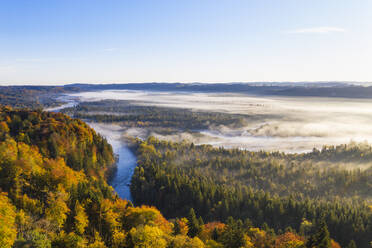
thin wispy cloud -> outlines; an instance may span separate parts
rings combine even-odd
[[[106,48],[101,51],[106,52],[112,52],[118,49],[116,48]]]
[[[14,62],[27,63],[31,62],[33,63],[44,62],[48,60],[49,59],[43,58],[19,58],[14,60],[16,61]]]
[[[336,33],[340,33],[345,32],[347,31],[343,28],[337,27],[324,26],[320,27],[304,28],[303,28],[292,30],[287,33],[296,34],[319,34]]]

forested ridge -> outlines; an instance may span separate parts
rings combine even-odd
[[[250,122],[255,119],[263,118],[266,116],[256,115],[248,115],[224,113],[203,111],[194,111],[189,109],[153,106],[143,106],[139,103],[120,100],[101,100],[103,101],[83,102],[74,107],[63,109],[62,112],[80,119],[87,119],[99,122],[104,122],[108,123],[117,122],[126,127],[150,127],[173,128],[173,131],[182,130],[192,130],[207,129],[211,126],[216,125],[222,125],[240,127],[245,126],[249,118]]]
[[[305,222],[303,232],[296,232],[290,229],[277,234],[267,227],[257,229],[250,220],[241,221],[230,217],[223,223],[216,220],[206,223],[197,211],[189,207],[186,213],[167,221],[156,208],[145,206],[134,207],[131,202],[120,199],[106,181],[105,173],[114,161],[112,149],[105,139],[80,120],[71,118],[62,114],[23,109],[13,109],[9,107],[0,107],[0,247],[34,247],[38,248],[59,247],[78,247],[101,248],[107,247],[142,248],[195,248],[282,247],[340,247],[331,237],[324,221],[312,226]]]
[[[32,109],[47,107],[51,107],[61,105],[63,102],[57,100],[56,98],[62,94],[68,92],[74,92],[78,90],[78,89],[74,87],[64,86],[0,86],[0,104],[6,106],[11,106],[15,108],[34,108]]]
[[[344,246],[354,240],[359,247],[369,247],[372,239],[372,211],[371,206],[372,188],[372,169],[346,169],[338,164],[358,165],[371,163],[371,147],[365,144],[355,144],[325,147],[321,150],[314,149],[312,153],[296,154],[288,154],[277,152],[253,152],[236,149],[215,148],[207,145],[196,146],[188,142],[178,143],[163,141],[151,137],[145,141],[135,141],[138,158],[138,165],[132,179],[131,190],[136,204],[147,204],[156,205],[167,217],[184,216],[191,207],[207,221],[213,220],[226,221],[229,216],[243,220],[249,219],[256,226],[273,228],[279,234],[290,227],[304,235],[305,224],[316,225],[322,218],[328,226],[331,235]]]

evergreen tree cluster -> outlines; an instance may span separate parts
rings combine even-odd
[[[148,204],[156,206],[168,217],[186,216],[191,207],[207,221],[227,221],[229,216],[242,220],[250,219],[254,225],[263,227],[267,225],[278,233],[282,233],[289,228],[307,236],[309,226],[314,226],[321,220],[325,221],[333,238],[345,246],[353,239],[358,246],[367,248],[372,238],[372,213],[369,204],[372,194],[371,186],[372,170],[347,170],[337,166],[337,163],[360,161],[360,155],[352,159],[348,156],[343,157],[342,149],[348,154],[359,154],[371,148],[355,144],[333,148],[326,147],[321,151],[315,150],[311,153],[303,154],[287,154],[276,152],[254,152],[231,149],[216,148],[206,145],[196,146],[187,142],[177,143],[161,141],[151,137],[146,140],[135,143],[139,163],[132,179],[131,189],[135,204]],[[334,157],[333,161],[326,160],[325,153]],[[329,151],[338,152],[338,156]]]

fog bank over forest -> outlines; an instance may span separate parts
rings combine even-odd
[[[329,98],[299,97],[279,97],[259,96],[231,93],[209,93],[163,92],[119,90],[107,90],[104,91],[75,93],[70,95],[77,97],[82,101],[117,100],[126,100],[135,105],[166,107],[188,109],[195,111],[217,112],[247,115],[246,125],[239,128],[221,125],[217,126],[211,124],[207,130],[199,130],[200,134],[196,136],[188,132],[183,133],[162,135],[155,133],[150,133],[160,138],[181,140],[185,138],[200,144],[211,144],[216,146],[233,147],[240,147],[252,150],[279,150],[293,152],[309,151],[314,147],[320,148],[324,145],[334,145],[353,141],[360,142],[366,141],[372,143],[372,100],[364,99]],[[149,135],[147,131],[140,128],[127,129],[127,133],[137,136]]]

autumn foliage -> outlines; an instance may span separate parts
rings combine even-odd
[[[111,145],[86,124],[80,120],[72,119],[62,114],[25,110],[16,110],[6,107],[0,107],[0,248],[14,247],[101,248],[107,247],[120,248],[204,248],[281,247],[303,247],[306,239],[290,231],[278,236],[271,230],[253,227],[248,219],[244,222],[230,218],[226,223],[217,222],[205,223],[195,210],[190,209],[189,215],[167,220],[158,209],[150,206],[133,206],[131,202],[119,198],[111,186],[107,184],[105,174],[114,161]],[[154,152],[154,147],[150,145],[142,145],[143,151]],[[337,247],[336,243],[332,241],[332,247]]]

